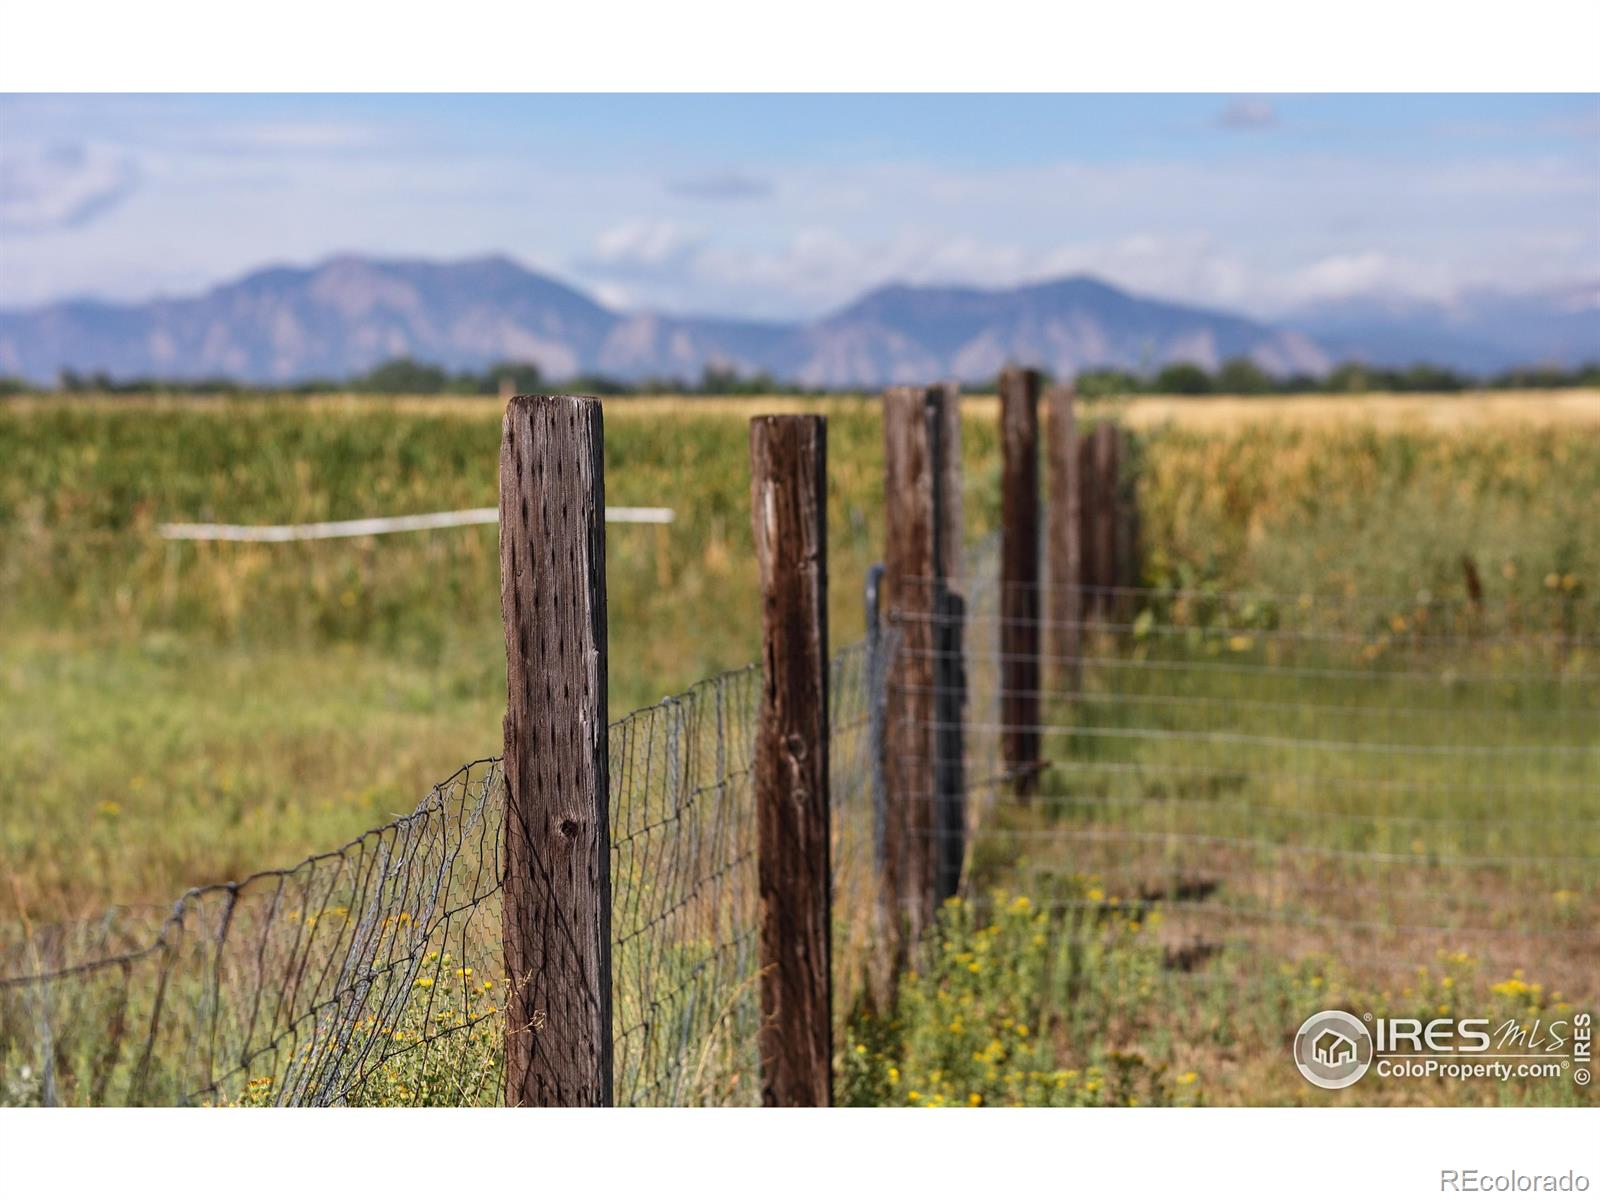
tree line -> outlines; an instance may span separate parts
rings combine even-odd
[[[675,377],[625,380],[594,372],[559,378],[547,376],[535,362],[499,362],[480,370],[454,370],[409,358],[396,358],[347,377],[311,377],[293,383],[264,385],[247,383],[225,376],[190,378],[133,377],[117,378],[104,371],[82,372],[63,368],[53,388],[45,388],[17,378],[0,376],[0,396],[55,391],[60,393],[222,395],[266,392],[291,395],[338,393],[461,396],[496,395],[508,390],[514,394],[556,393],[594,395],[663,394],[725,395],[822,394],[827,391],[784,382],[763,371],[746,375],[733,368],[707,367],[694,382]]]
[[[1224,362],[1213,372],[1189,362],[1171,363],[1151,373],[1139,374],[1113,369],[1081,371],[1076,378],[1079,393],[1087,397],[1136,394],[1187,395],[1346,394],[1374,392],[1458,392],[1482,389],[1550,389],[1600,386],[1600,361],[1582,364],[1570,369],[1555,367],[1524,367],[1487,375],[1476,375],[1424,362],[1403,368],[1383,368],[1357,361],[1343,362],[1321,377],[1308,374],[1271,375],[1249,358],[1237,357]]]
[[[732,367],[708,366],[696,380],[672,377],[625,380],[591,372],[560,379],[549,377],[534,362],[500,362],[481,370],[453,370],[408,358],[396,358],[344,379],[318,378],[267,388],[222,377],[194,379],[114,378],[105,372],[61,371],[55,390],[64,393],[143,394],[234,394],[267,391],[285,394],[346,393],[465,396],[551,392],[613,396],[675,394],[712,396],[811,395],[860,390],[814,388],[779,379],[766,372],[744,373]],[[1426,363],[1390,369],[1353,361],[1342,363],[1323,376],[1271,374],[1247,357],[1225,360],[1214,372],[1192,362],[1171,363],[1146,373],[1099,367],[1076,374],[1077,391],[1087,398],[1148,394],[1179,395],[1351,394],[1369,392],[1457,392],[1480,389],[1546,389],[1600,386],[1600,360],[1573,367],[1525,367],[1488,375],[1475,375]],[[42,389],[19,379],[0,377],[0,396],[36,392]],[[994,391],[995,380],[968,381],[979,392]]]

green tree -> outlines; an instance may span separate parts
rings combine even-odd
[[[1076,377],[1076,387],[1078,395],[1085,398],[1113,397],[1133,394],[1143,390],[1139,380],[1128,372],[1110,368],[1101,368],[1079,372]]]
[[[1193,363],[1181,362],[1168,365],[1161,370],[1154,381],[1154,389],[1160,393],[1180,395],[1193,395],[1206,394],[1212,390],[1212,381],[1204,369]]]
[[[1396,381],[1400,390],[1427,392],[1451,392],[1463,390],[1469,382],[1460,375],[1450,370],[1425,363],[1415,363]]]
[[[562,392],[577,395],[600,396],[630,395],[634,390],[626,383],[618,379],[600,374],[579,374],[562,382],[559,388]]]
[[[1374,390],[1376,373],[1364,363],[1357,361],[1347,361],[1336,366],[1325,378],[1324,387],[1326,391],[1338,393],[1360,393]]]
[[[1215,377],[1215,387],[1218,392],[1226,394],[1259,395],[1276,390],[1273,379],[1249,357],[1239,356],[1223,362]]]
[[[477,390],[492,394],[498,393],[503,383],[509,385],[513,394],[521,395],[538,394],[544,391],[546,382],[538,364],[530,361],[506,361],[493,364],[479,378]]]
[[[699,392],[708,395],[755,395],[772,394],[780,390],[780,386],[766,371],[744,377],[735,366],[718,364],[708,364],[703,371]]]
[[[351,388],[361,391],[401,394],[435,394],[444,390],[448,377],[443,368],[406,358],[399,358],[384,362],[365,374],[351,379]]]

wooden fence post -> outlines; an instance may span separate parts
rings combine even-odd
[[[1091,430],[1085,435],[1077,437],[1076,453],[1078,509],[1080,609],[1080,641],[1086,644],[1089,625],[1097,618],[1101,594],[1098,590],[1100,583],[1096,516],[1098,509],[1098,494],[1095,467],[1096,434]]]
[[[1095,596],[1094,605],[1101,619],[1110,623],[1121,608],[1119,593],[1115,590],[1121,582],[1118,560],[1120,449],[1120,430],[1114,422],[1105,421],[1095,428],[1092,440],[1094,466],[1092,475],[1093,493],[1090,522],[1093,540]]]
[[[1040,382],[1037,371],[1008,367],[1000,377],[1000,412],[1003,465],[1000,627],[1001,682],[1000,711],[1003,757],[1017,798],[1026,798],[1035,793],[1040,766],[1039,753],[1040,631],[1037,410]]]
[[[505,1096],[508,1106],[609,1106],[612,1098],[612,1025],[610,843],[608,814],[607,647],[602,414],[598,399],[568,396],[517,396],[506,405],[501,448],[499,534],[502,612],[507,656],[507,708],[504,720],[505,787],[503,937],[508,979]]]
[[[755,745],[755,793],[757,809],[762,1023],[759,1036],[763,1102],[769,1106],[828,1106],[832,1101],[831,913],[826,504],[826,423],[820,416],[757,416],[750,424],[754,540],[762,592],[763,680]]]
[[[935,448],[930,428],[927,389],[901,387],[884,392],[886,544],[880,599],[889,634],[898,638],[886,677],[883,760],[886,799],[882,891],[891,950],[890,984],[933,915],[934,872],[933,856],[935,748],[932,742],[937,651],[935,622],[931,619],[932,581],[937,571],[934,500]]]
[[[964,545],[960,394],[958,384],[947,382],[928,388],[926,407],[932,466],[932,577],[930,613],[934,622],[933,801],[931,835],[934,841],[932,906],[957,893],[965,860],[966,823],[965,768],[965,716],[967,693],[964,647],[966,613],[963,572]]]
[[[1116,620],[1125,624],[1131,620],[1139,606],[1137,591],[1142,579],[1141,554],[1142,535],[1137,497],[1137,475],[1139,460],[1132,436],[1124,426],[1116,425],[1113,490],[1116,498],[1115,543],[1116,586],[1123,590],[1117,591]]]
[[[1047,537],[1049,585],[1049,617],[1052,634],[1050,652],[1054,662],[1053,675],[1057,686],[1068,691],[1077,691],[1081,682],[1082,626],[1080,515],[1080,497],[1074,387],[1067,385],[1052,388],[1047,397],[1048,520]]]

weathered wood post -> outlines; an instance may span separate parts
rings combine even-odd
[[[832,1023],[830,821],[825,418],[813,416],[756,416],[750,426],[754,541],[762,594],[763,676],[754,758],[758,835],[762,1023],[759,1036],[763,1102],[769,1106],[826,1106],[831,1104]]]
[[[1055,685],[1065,691],[1078,691],[1081,679],[1082,616],[1079,471],[1075,414],[1075,390],[1070,384],[1052,388],[1046,397],[1047,415],[1048,504],[1047,539],[1049,585],[1049,620],[1052,633],[1050,649]]]
[[[1137,500],[1137,475],[1139,460],[1135,442],[1127,427],[1115,425],[1115,441],[1113,490],[1116,500],[1114,561],[1116,573],[1116,621],[1125,624],[1132,620],[1139,605],[1137,590],[1142,580],[1140,515]]]
[[[934,574],[933,451],[929,443],[926,389],[892,387],[882,396],[885,449],[885,557],[880,602],[889,635],[898,638],[885,685],[884,773],[886,800],[882,888],[895,973],[932,915],[932,869],[931,848],[933,773],[932,732],[935,646],[933,623],[927,619],[930,580]]]
[[[964,647],[966,613],[962,558],[964,545],[960,394],[958,384],[948,382],[932,386],[927,393],[927,418],[932,461],[932,615],[934,622],[934,721],[933,824],[934,852],[932,904],[937,905],[958,891],[965,859],[966,824],[965,781],[965,716],[967,693]]]
[[[607,631],[602,413],[598,399],[569,396],[517,396],[506,405],[501,452],[499,532],[502,611],[507,657],[507,708],[504,720],[505,785],[503,943],[508,978],[505,1099],[508,1106],[607,1106],[612,1100],[612,1030],[607,711]]]
[[[1037,371],[1010,367],[1001,374],[999,387],[1002,453],[1002,520],[1000,620],[1002,754],[1017,798],[1027,798],[1035,792],[1040,764],[1039,702],[1040,686],[1040,606],[1037,415],[1040,381]]]
[[[1080,641],[1086,643],[1089,625],[1097,618],[1101,599],[1099,571],[1100,561],[1097,537],[1098,488],[1096,481],[1095,457],[1096,441],[1094,430],[1077,437],[1076,455],[1078,508],[1080,611],[1081,618]]]
[[[958,579],[962,541],[959,391],[953,384],[928,388],[894,388],[884,393],[886,545],[881,593],[882,609],[898,639],[886,682],[883,752],[886,800],[882,886],[895,962],[901,964],[932,918],[937,903],[958,889],[964,853],[964,740],[965,678],[962,654],[964,607]]]
[[[1092,542],[1094,557],[1094,605],[1101,619],[1111,623],[1120,609],[1118,587],[1122,578],[1118,561],[1120,498],[1120,429],[1114,422],[1104,421],[1095,428],[1092,440],[1094,466],[1092,476],[1094,492],[1091,511]]]

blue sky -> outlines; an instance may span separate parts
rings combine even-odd
[[[814,316],[886,281],[955,282],[1000,286],[1085,270],[1142,292],[1273,316],[1308,304],[1375,292],[1443,299],[1482,286],[1517,291],[1600,281],[1600,100],[1593,96],[13,96],[0,98],[0,306],[21,306],[84,294],[125,300],[188,293],[270,263],[310,263],[339,252],[446,258],[500,252],[574,283],[619,307],[779,318]]]

